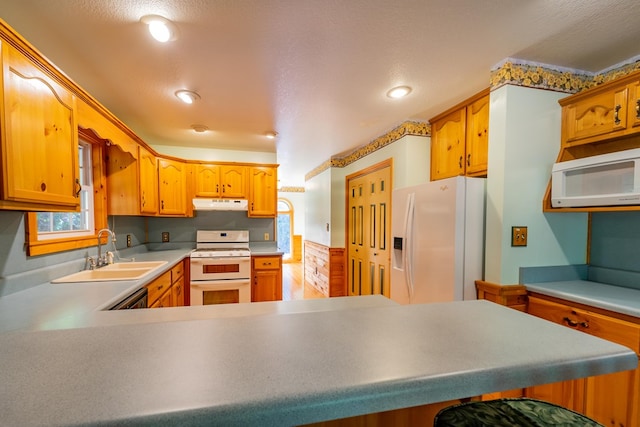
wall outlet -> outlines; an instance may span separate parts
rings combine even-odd
[[[132,245],[132,239],[130,234],[127,234],[126,237],[126,245],[127,247],[131,247]]]
[[[169,232],[162,232],[162,242],[168,242],[170,241],[170,237]]]
[[[513,226],[512,229],[512,235],[511,246],[527,246],[527,226]]]
[[[269,233],[264,233],[264,240],[269,240]]]

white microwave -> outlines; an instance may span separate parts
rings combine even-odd
[[[640,148],[616,152],[573,160],[555,163],[552,169],[551,200],[552,207],[587,207],[629,205],[640,205]]]

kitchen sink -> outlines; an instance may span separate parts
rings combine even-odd
[[[141,261],[139,262],[122,262],[111,264],[101,268],[101,270],[118,270],[141,269],[153,269],[161,266],[167,264],[167,261]]]
[[[166,261],[150,261],[148,262],[127,262],[111,264],[101,268],[93,270],[85,270],[62,277],[51,281],[53,283],[95,282],[96,281],[112,281],[137,280],[145,276],[157,268],[167,263]]]

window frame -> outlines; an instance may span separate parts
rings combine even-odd
[[[92,169],[93,183],[94,215],[93,233],[82,236],[72,236],[64,238],[46,239],[38,239],[37,218],[37,212],[27,212],[25,218],[27,256],[34,256],[48,254],[89,247],[97,245],[97,231],[107,227],[106,163],[104,157],[105,141],[95,135],[92,131],[79,128],[79,139],[91,145],[92,157]]]
[[[278,197],[276,203],[276,222],[275,227],[277,231],[278,227],[278,216],[281,214],[289,216],[289,246],[290,252],[283,255],[283,261],[288,261],[293,260],[294,256],[294,233],[294,209],[293,205],[290,200],[282,197]],[[287,210],[282,210],[278,209],[280,202],[286,204],[288,208]],[[277,245],[279,236],[276,236],[276,245]]]

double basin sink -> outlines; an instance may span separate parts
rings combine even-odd
[[[112,281],[138,280],[160,267],[168,263],[166,261],[143,261],[139,262],[121,262],[107,265],[98,269],[90,270],[85,270],[62,277],[51,281],[53,283],[70,283],[81,282]]]

